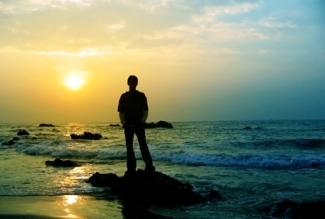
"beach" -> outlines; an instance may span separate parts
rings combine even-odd
[[[112,202],[108,202],[105,200],[99,200],[93,197],[74,195],[68,195],[64,196],[0,196],[0,218],[19,219],[25,218],[26,219],[37,219],[72,218],[78,219],[95,218],[122,218],[122,216],[117,203]]]
[[[191,184],[197,193],[203,194],[211,190],[219,191],[223,200],[215,200],[197,205],[170,208],[162,206],[152,206],[149,211],[159,216],[179,219],[216,218],[220,219],[235,218],[270,218],[272,205],[288,199],[298,202],[304,201],[325,200],[324,176],[325,172],[325,142],[324,137],[325,121],[219,121],[215,122],[173,122],[174,129],[147,129],[147,139],[156,170],[183,182]],[[0,163],[1,169],[0,178],[0,218],[125,218],[122,202],[114,197],[104,188],[93,186],[85,181],[94,173],[113,173],[122,177],[126,169],[124,137],[122,127],[110,127],[108,123],[92,123],[86,124],[69,123],[65,124],[54,124],[54,127],[38,127],[38,124],[0,124]],[[76,161],[80,166],[75,167],[54,167],[45,165],[46,161],[58,158]],[[70,133],[80,134],[86,131],[103,134],[102,140],[71,140]],[[17,136],[17,131],[22,129],[28,131],[30,136],[22,136],[12,145],[1,144]],[[134,145],[138,168],[145,168],[135,137]],[[285,214],[276,218],[287,218]]]

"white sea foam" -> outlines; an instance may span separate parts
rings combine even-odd
[[[159,160],[166,161],[178,164],[192,165],[203,166],[237,166],[259,168],[281,169],[292,168],[310,168],[325,167],[325,155],[308,155],[282,156],[260,155],[241,154],[237,155],[233,155],[219,154],[215,155],[199,154],[189,153],[182,151],[177,152],[163,153],[154,155],[154,160]]]

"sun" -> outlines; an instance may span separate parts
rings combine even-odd
[[[76,75],[70,75],[65,79],[64,84],[71,89],[76,90],[80,88],[85,82],[80,76]]]

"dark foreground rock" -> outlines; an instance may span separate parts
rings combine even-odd
[[[173,128],[172,124],[165,121],[160,121],[157,123],[145,123],[145,128],[148,128],[146,129],[151,128]]]
[[[42,123],[38,126],[41,127],[54,127],[54,125],[52,124]]]
[[[111,124],[108,126],[113,127],[120,127],[120,125],[118,124]]]
[[[76,134],[72,134],[70,135],[71,139],[79,139],[94,140],[100,140],[102,137],[102,135],[96,133],[94,134],[90,132],[84,132],[84,134],[80,135]]]
[[[27,131],[23,129],[24,130],[19,130],[17,133],[17,135],[30,135]]]
[[[137,170],[136,172],[119,177],[115,174],[110,173],[106,174],[94,173],[86,182],[90,183],[94,186],[109,187],[112,194],[123,200],[134,200],[138,203],[148,206],[157,205],[157,206],[174,207],[186,205],[190,205],[202,203],[208,201],[210,196],[206,197],[193,191],[192,185],[183,183],[160,172],[148,172],[144,170]],[[217,191],[213,191],[214,194]]]
[[[53,161],[46,161],[45,164],[50,166],[57,167],[73,167],[80,166],[79,164],[73,161],[69,160],[62,160],[58,158],[57,158]]]
[[[325,218],[325,201],[305,201],[300,203],[296,202],[293,201],[289,199],[286,199],[281,202],[276,204],[273,206],[271,206],[270,213],[272,217],[278,217],[282,218],[284,217],[294,219],[311,219],[309,218],[317,219],[321,219]]]

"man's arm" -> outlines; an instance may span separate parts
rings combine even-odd
[[[148,104],[147,99],[144,93],[143,94],[143,114],[141,119],[142,123],[145,123],[148,117],[148,110],[149,110],[148,108]]]
[[[119,101],[118,105],[118,109],[120,121],[123,124],[121,125],[125,125],[126,121],[125,120],[125,116],[123,112],[125,107],[124,108],[125,104],[124,105],[125,100],[124,100],[125,98],[123,94],[122,94]]]
[[[148,117],[148,110],[143,110],[143,115],[141,119],[142,123],[145,123]]]
[[[125,117],[124,113],[123,112],[119,112],[120,123],[121,121],[122,125],[125,125],[126,124]]]

